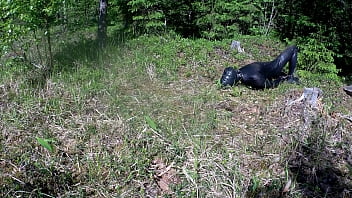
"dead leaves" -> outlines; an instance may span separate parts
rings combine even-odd
[[[171,186],[174,185],[179,184],[181,181],[179,177],[178,178],[176,170],[177,169],[173,168],[174,164],[173,161],[170,165],[165,164],[162,159],[158,158],[156,158],[152,163],[149,169],[154,172],[154,178],[157,184],[160,189],[160,194],[172,194],[172,191]]]

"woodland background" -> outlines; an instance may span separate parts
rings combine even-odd
[[[218,0],[202,1],[134,0],[129,1],[125,0],[96,1],[92,0],[71,0],[57,1],[53,0],[25,1],[10,0],[1,2],[2,11],[1,16],[1,52],[11,57],[11,52],[22,55],[13,58],[22,58],[26,61],[35,62],[42,61],[37,48],[36,57],[32,57],[25,51],[34,46],[36,41],[45,35],[50,61],[45,64],[52,67],[50,37],[73,31],[83,30],[93,27],[101,26],[103,32],[100,38],[106,36],[106,26],[113,32],[111,38],[125,39],[145,34],[163,34],[171,31],[188,38],[203,38],[213,40],[229,38],[233,39],[238,35],[248,35],[274,37],[284,41],[297,43],[308,56],[312,56],[305,65],[306,69],[315,72],[322,72],[335,73],[334,64],[341,70],[341,74],[346,75],[351,73],[351,33],[352,28],[351,21],[351,1],[345,0],[330,0],[323,3],[319,1],[307,1],[293,0],[289,1],[261,0]],[[309,61],[318,62],[322,61],[328,64],[310,63]],[[106,4],[106,9],[100,6]],[[323,55],[315,54],[319,52]]]

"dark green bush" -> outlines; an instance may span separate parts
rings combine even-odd
[[[332,50],[328,49],[328,47],[325,43],[321,42],[313,35],[310,37],[301,38],[297,40],[297,44],[300,49],[298,60],[299,64],[299,76],[308,78],[315,77],[319,78],[323,80],[340,81],[340,77],[338,76],[339,70],[334,63],[334,56],[337,56]]]

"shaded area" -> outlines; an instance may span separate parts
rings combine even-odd
[[[289,173],[291,179],[297,183],[296,188],[303,197],[352,197],[352,173],[350,168],[352,164],[351,157],[351,138],[348,134],[351,129],[351,124],[347,122],[342,114],[327,108],[328,101],[320,97],[315,106],[305,99],[301,104],[295,104],[303,110],[299,117],[305,124],[298,126],[295,130],[294,140],[290,144],[292,151],[288,157],[287,166]],[[344,101],[345,95],[335,96],[337,100]]]
[[[351,125],[344,118],[343,114],[332,111],[327,115],[325,103],[329,101],[319,100],[316,106],[312,105],[305,101],[304,104],[302,117],[305,123],[303,128],[299,127],[296,131],[295,141],[291,143],[293,149],[291,154],[288,158],[287,167],[290,173],[291,178],[298,184],[298,188],[301,194],[305,197],[352,197],[352,173],[350,168],[352,164],[351,157],[351,149],[350,145],[351,139],[348,133],[351,129]],[[341,96],[340,100],[347,96]]]
[[[247,192],[246,197],[249,198],[277,198],[286,197],[284,193],[282,193],[282,186],[286,185],[282,182],[284,181],[278,180],[272,181],[271,185],[265,186],[256,187],[258,184],[255,183],[257,182],[252,180]]]
[[[118,46],[122,44],[127,40],[131,38],[120,28],[115,29],[112,28],[111,32],[108,36],[105,41],[107,45],[103,49],[99,47],[99,41],[94,31],[83,32],[78,32],[71,34],[67,33],[68,36],[62,35],[58,36],[55,41],[58,45],[57,48],[59,49],[54,54],[54,59],[56,62],[54,72],[71,71],[83,65],[93,67],[99,67],[99,63],[111,57],[111,50],[115,49],[114,47]]]
[[[351,168],[352,162],[350,158],[351,154],[348,142],[340,142],[335,148],[328,145],[325,139],[327,134],[319,130],[314,130],[309,136],[306,143],[300,143],[298,147],[288,161],[288,167],[292,175],[296,180],[304,196],[309,197],[351,197],[352,195]],[[316,129],[323,127],[316,123]]]
[[[83,63],[87,65],[92,65],[98,60],[99,54],[98,42],[94,39],[81,38],[80,40],[69,43],[65,43],[64,45],[59,52],[55,53],[54,58],[57,63],[55,67],[54,72],[67,71],[69,71],[78,67]]]
[[[23,171],[22,168],[18,168],[25,173],[25,178],[22,178],[22,180],[18,179],[13,176],[6,175],[5,180],[7,180],[7,184],[1,190],[7,191],[5,197],[18,196],[35,196],[33,197],[49,196],[57,194],[62,194],[70,189],[74,188],[74,182],[72,172],[66,169],[60,170],[54,167],[47,168],[45,165],[37,163],[32,163],[30,164],[23,164]],[[12,163],[3,161],[0,167],[5,168],[11,167],[10,165],[6,166],[6,164],[10,164]]]
[[[60,35],[55,38],[55,42],[58,44],[57,48],[59,49],[54,54],[54,59],[56,63],[54,70],[54,72],[66,71],[70,71],[78,67],[82,64],[93,67],[99,66],[98,64],[105,60],[107,60],[112,57],[112,53],[116,52],[116,47],[124,44],[124,42],[131,39],[135,37],[125,32],[127,31],[121,27],[108,27],[109,32],[105,40],[106,44],[104,48],[99,48],[99,41],[96,34],[95,30],[91,30],[87,32],[83,32],[67,33]]]

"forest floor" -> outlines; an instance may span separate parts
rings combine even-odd
[[[276,57],[285,47],[282,43],[258,38],[244,37],[239,38],[246,52],[240,53],[230,49],[231,40],[216,41],[182,39],[176,36],[142,37],[121,44],[113,43],[99,55],[89,40],[73,42],[55,55],[56,65],[53,75],[41,84],[40,72],[24,67],[0,68],[0,197],[248,197],[352,197],[352,122],[347,119],[352,113],[351,98],[342,91],[343,84],[301,77],[301,85],[283,84],[276,89],[254,90],[242,85],[224,89],[217,82],[226,66],[238,67],[254,61],[267,61]],[[314,108],[303,101],[292,102],[301,96],[305,87],[317,87],[324,91]]]

